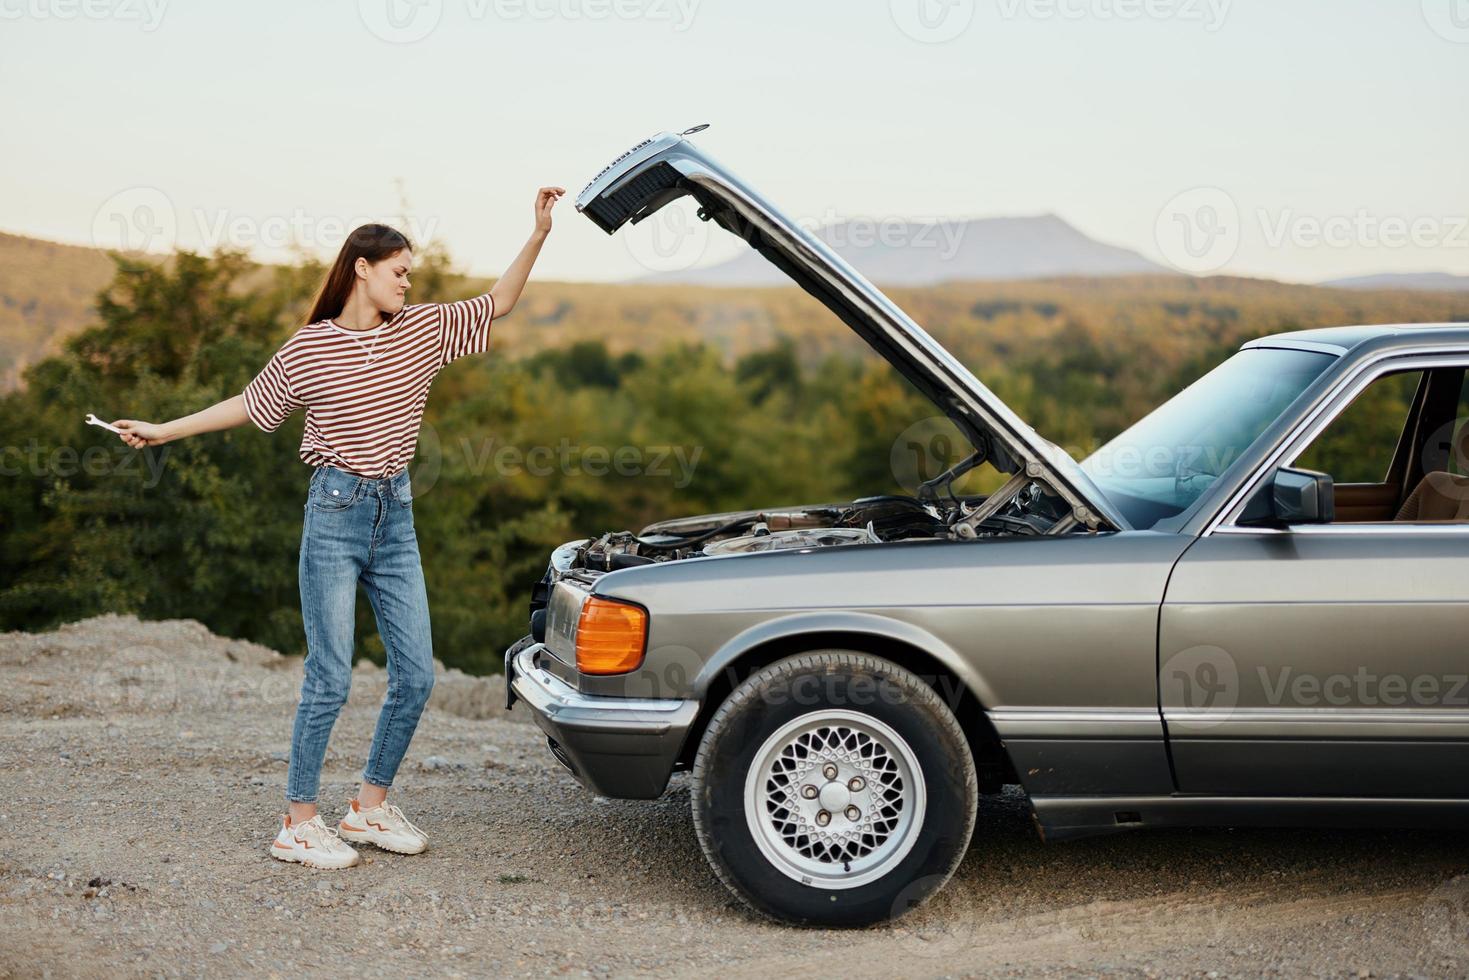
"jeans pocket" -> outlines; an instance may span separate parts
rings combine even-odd
[[[323,473],[319,479],[314,480],[308,498],[309,506],[318,511],[329,512],[348,509],[356,500],[355,486],[349,481],[332,478],[332,474]]]
[[[353,504],[353,496],[349,493],[343,493],[336,489],[328,490],[320,487],[311,497],[310,504],[316,510],[324,512],[334,512],[348,509]]]
[[[413,493],[411,483],[406,479],[403,480],[395,486],[395,496],[399,504],[404,507],[411,506],[413,499]]]

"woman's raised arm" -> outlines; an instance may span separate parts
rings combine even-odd
[[[239,426],[249,421],[243,395],[236,395],[191,415],[160,424],[128,419],[117,420],[111,424],[123,430],[119,437],[127,444],[135,448],[159,445],[185,437]]]
[[[535,225],[532,235],[511,264],[489,291],[494,300],[492,317],[497,318],[510,312],[521,295],[543,244],[551,229],[551,212],[556,202],[565,192],[564,187],[548,186],[539,188],[535,203]]]

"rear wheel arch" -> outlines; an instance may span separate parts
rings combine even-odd
[[[1020,781],[997,732],[985,712],[985,706],[966,683],[938,657],[916,645],[896,638],[857,631],[826,630],[791,634],[766,641],[743,652],[715,676],[703,693],[700,711],[689,732],[679,759],[680,768],[691,767],[710,720],[737,686],[758,671],[784,658],[818,651],[844,650],[883,658],[917,675],[952,710],[970,746],[982,794],[998,792],[1004,784]]]

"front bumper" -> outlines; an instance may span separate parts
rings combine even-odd
[[[551,655],[528,635],[507,650],[505,660],[507,707],[524,701],[537,725],[546,733],[553,754],[588,789],[602,797],[652,799],[662,795],[700,707],[695,700],[625,698],[582,694],[538,665],[538,658]]]

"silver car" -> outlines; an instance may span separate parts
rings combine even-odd
[[[533,597],[532,632],[505,653],[509,700],[530,710],[555,756],[594,794],[657,798],[675,770],[689,770],[696,835],[719,878],[752,908],[789,922],[858,925],[900,915],[943,885],[968,848],[981,796],[1018,783],[1046,840],[1174,824],[1464,825],[1469,818],[1469,482],[1464,473],[1469,325],[1370,326],[1306,331],[1256,339],[1080,464],[1036,433],[866,279],[681,134],[659,134],[615,160],[580,195],[576,207],[609,234],[688,194],[704,218],[741,237],[842,319],[936,405],[974,449],[914,493],[676,519],[561,545]],[[986,497],[956,494],[951,485],[976,466],[997,468],[1004,483]]]

